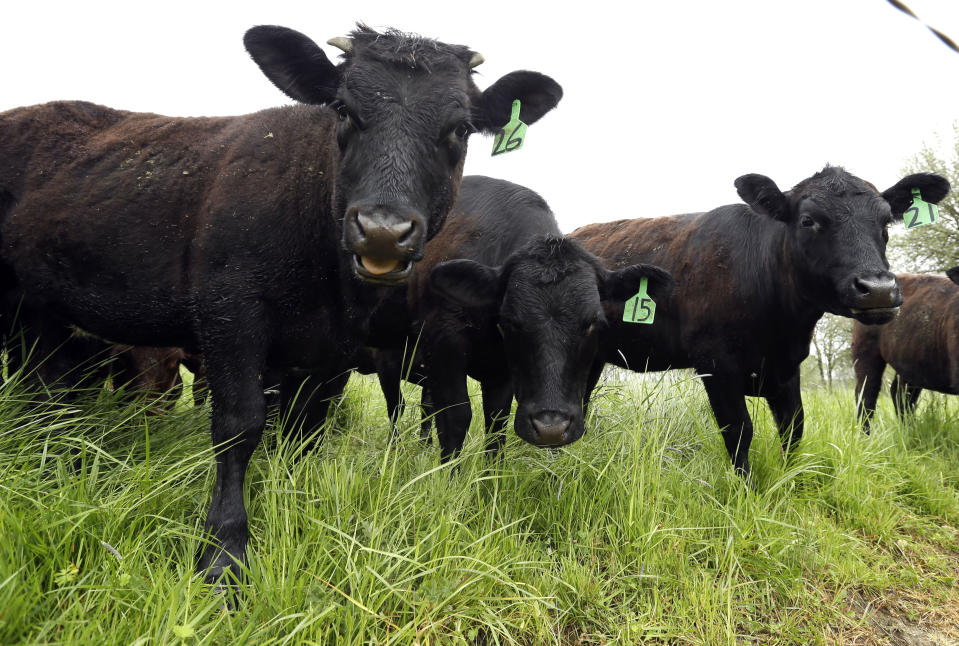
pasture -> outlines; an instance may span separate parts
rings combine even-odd
[[[419,443],[417,417],[409,408],[394,443],[375,378],[353,376],[319,449],[302,459],[276,436],[273,422],[251,463],[247,492],[252,537],[249,570],[235,612],[192,571],[214,474],[207,408],[184,405],[164,416],[146,416],[143,402],[124,403],[107,391],[90,393],[74,405],[25,406],[27,394],[15,378],[0,393],[0,643],[9,644],[591,644],[959,644],[959,406],[953,398],[924,396],[914,422],[897,425],[887,396],[882,398],[871,437],[856,430],[851,389],[807,390],[807,436],[786,463],[764,401],[749,400],[758,427],[753,447],[754,489],[734,474],[699,383],[680,372],[670,376],[606,380],[596,394],[585,438],[557,451],[538,449],[510,434],[502,462],[485,462],[478,406],[462,457],[441,467],[437,449]]]

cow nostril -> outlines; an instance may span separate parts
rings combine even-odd
[[[570,415],[567,415],[557,411],[542,411],[530,416],[531,425],[536,430],[540,443],[545,444],[560,444],[564,442],[564,435],[570,425],[572,419]]]
[[[376,226],[376,224],[373,219],[361,213],[356,218],[356,224],[360,239],[366,238],[368,230]]]
[[[402,246],[407,246],[416,231],[416,223],[413,221],[408,221],[393,226],[392,229],[397,239],[397,243]]]
[[[858,294],[862,296],[870,293],[872,285],[858,277],[853,280],[854,287]]]

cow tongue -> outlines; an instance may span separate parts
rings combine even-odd
[[[388,273],[396,269],[400,262],[398,259],[378,259],[367,256],[360,256],[360,260],[363,267],[369,272],[374,275],[380,275]]]

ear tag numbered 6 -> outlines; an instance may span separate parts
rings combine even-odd
[[[637,294],[626,301],[623,316],[623,321],[629,323],[652,324],[654,320],[656,304],[648,295],[647,291],[648,277],[641,278],[639,290]]]
[[[496,133],[492,152],[492,156],[495,156],[520,149],[523,145],[528,125],[521,121],[519,117],[520,116],[521,104],[520,100],[514,100],[512,104],[510,121]]]
[[[929,224],[933,224],[938,221],[938,208],[936,204],[922,201],[919,188],[912,188],[913,201],[910,207],[903,214],[906,229],[910,229]]]

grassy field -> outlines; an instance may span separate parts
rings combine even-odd
[[[213,452],[207,439],[208,409],[183,406],[164,416],[146,416],[143,403],[123,403],[107,392],[94,393],[74,405],[27,406],[21,386],[8,382],[0,396],[0,644],[564,644],[959,644],[959,401],[923,395],[916,421],[901,426],[885,397],[871,437],[855,429],[852,391],[806,393],[808,433],[791,458],[784,462],[764,401],[750,402],[758,430],[753,446],[754,488],[734,476],[699,383],[679,373],[668,378],[608,382],[597,395],[588,433],[581,441],[556,452],[537,449],[510,435],[503,462],[487,464],[476,419],[462,458],[440,467],[436,449],[419,443],[414,411],[407,411],[399,441],[393,443],[375,380],[354,376],[319,449],[299,461],[271,426],[248,471],[248,496],[252,533],[249,570],[236,611],[223,610],[223,599],[193,576],[193,561],[212,483]]]

